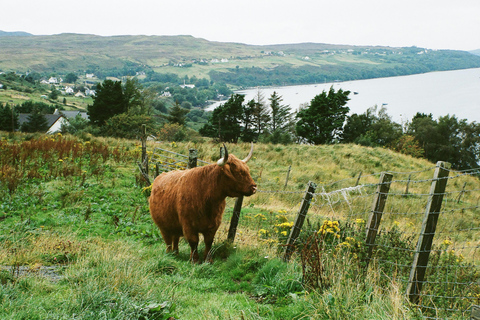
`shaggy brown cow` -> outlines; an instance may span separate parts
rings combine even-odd
[[[215,164],[185,170],[163,173],[154,180],[151,195],[149,199],[151,217],[160,230],[167,247],[167,252],[178,253],[178,243],[181,236],[185,237],[191,248],[190,260],[197,263],[199,258],[197,250],[199,239],[199,233],[203,234],[205,245],[205,258],[211,262],[210,251],[216,232],[220,225],[225,207],[225,201],[226,197],[250,196],[256,192],[256,185],[251,176],[246,162],[251,158],[253,151],[253,142],[249,154],[243,161],[233,155],[229,155],[225,146],[225,156]]]

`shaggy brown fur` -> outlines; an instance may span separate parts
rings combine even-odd
[[[191,248],[190,260],[197,263],[199,258],[197,250],[200,232],[204,236],[205,248],[205,258],[211,262],[210,252],[215,234],[220,225],[225,207],[225,197],[237,197],[242,195],[249,196],[256,192],[256,185],[250,175],[249,169],[245,162],[230,154],[228,160],[222,167],[216,164],[186,170],[163,173],[154,180],[152,191],[149,201],[151,217],[159,228],[167,247],[167,252],[173,252],[178,253],[178,243],[181,236],[185,237]]]

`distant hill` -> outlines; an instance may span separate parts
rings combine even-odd
[[[475,50],[469,51],[470,53],[476,55],[480,56],[480,49]]]
[[[103,36],[80,34],[64,34],[40,36],[23,33],[2,32],[0,38],[0,71],[13,71],[23,73],[29,71],[60,74],[74,72],[78,74],[93,73],[100,79],[110,76],[119,77],[127,75],[145,75],[153,79],[152,74],[156,73],[165,74],[172,73],[184,77],[204,78],[238,87],[245,86],[299,84],[339,80],[353,80],[371,78],[480,67],[480,57],[465,51],[443,50],[431,50],[415,47],[398,48],[381,46],[355,46],[312,43],[267,45],[263,46],[211,41],[190,36]]]
[[[11,32],[1,31],[0,29],[0,37],[5,36],[32,36],[32,34],[25,32],[18,31],[16,32]]]

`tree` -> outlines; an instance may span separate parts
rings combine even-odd
[[[113,116],[127,111],[127,104],[124,97],[122,85],[120,81],[105,80],[104,82],[97,85],[96,90],[96,95],[94,99],[93,105],[89,105],[87,108],[87,112],[92,123],[99,126],[103,125],[107,120]]]
[[[348,117],[343,128],[342,142],[347,143],[355,143],[366,146],[383,146],[395,148],[395,144],[398,143],[398,139],[402,136],[402,126],[392,121],[390,116],[386,113],[386,108],[382,107],[377,113],[377,106],[369,108],[364,114],[354,114]]]
[[[189,112],[189,110],[182,108],[178,102],[176,102],[174,106],[168,111],[168,115],[165,116],[168,122],[172,124],[175,123],[180,124],[178,125],[184,126],[186,122],[186,116]]]
[[[53,114],[57,106],[53,105],[49,105],[43,102],[34,102],[31,100],[29,100],[24,102],[20,105],[17,105],[15,108],[18,113],[32,113],[34,109],[36,109],[45,114]]]
[[[127,79],[123,87],[123,97],[125,101],[125,105],[126,111],[132,110],[132,113],[143,113],[141,111],[143,103],[142,92],[142,87],[136,78],[131,79]]]
[[[292,120],[292,116],[291,109],[289,105],[282,105],[283,98],[274,91],[269,99],[270,103],[270,109],[271,119],[270,126],[272,134],[278,130],[283,130],[289,126]]]
[[[242,139],[246,142],[250,142],[258,139],[260,133],[261,127],[261,117],[257,117],[260,113],[260,108],[257,102],[253,99],[244,105],[243,112],[243,118],[242,120],[243,124]]]
[[[349,109],[346,105],[350,91],[344,91],[340,88],[336,93],[332,85],[328,93],[324,91],[312,99],[310,105],[298,112],[297,115],[296,133],[308,143],[316,144],[329,144],[334,143],[335,139],[341,138],[343,124]]]
[[[122,114],[115,115],[108,119],[107,118],[105,125],[101,129],[102,133],[108,136],[120,138],[124,138],[131,139],[138,138],[142,135],[141,128],[142,124],[146,124],[148,133],[153,131],[153,124],[152,117],[147,116],[141,114],[135,115],[128,113],[120,113]]]
[[[480,160],[480,125],[474,122],[468,123],[466,119],[459,120],[454,116],[447,115],[439,118],[437,122],[431,114],[427,115],[422,113],[417,113],[409,124],[407,132],[415,137],[425,152],[424,157],[433,162],[442,161],[447,161],[451,163],[453,168],[460,170],[470,169],[478,167]]]
[[[371,111],[371,107],[364,113],[359,115],[355,113],[347,117],[343,130],[342,142],[347,143],[354,143],[363,144],[359,142],[367,135],[365,134],[370,130],[375,118]]]
[[[252,111],[250,115],[250,119],[249,122],[251,122],[253,126],[257,136],[256,135],[257,140],[259,136],[267,131],[268,127],[268,123],[270,122],[270,117],[267,106],[264,101],[264,97],[263,93],[259,90],[257,90],[256,100],[254,100],[255,104],[252,104]]]
[[[65,77],[65,81],[68,83],[74,83],[78,80],[78,76],[76,74],[72,73],[68,73]]]
[[[13,107],[14,106],[10,107],[8,103],[4,106],[0,106],[0,130],[3,131],[14,131],[14,129],[18,128],[18,115],[15,111]]]
[[[407,134],[411,135],[417,140],[424,151],[424,157],[431,161],[436,161],[433,159],[437,159],[437,153],[438,147],[441,142],[438,138],[438,125],[437,121],[433,119],[433,115],[431,114],[417,113],[412,119],[408,126],[407,130]]]
[[[213,110],[212,114],[209,120],[199,131],[201,135],[211,137],[217,137],[221,141],[236,143],[242,134],[242,124],[245,115],[243,103],[244,99],[244,95],[237,94],[233,94],[227,102]]]
[[[392,147],[397,140],[402,136],[402,126],[392,121],[390,116],[386,113],[386,108],[382,107],[378,112],[378,115],[374,117],[374,120],[367,134],[369,138],[373,143],[374,146],[381,146]],[[376,107],[374,107],[373,111],[376,111]]]
[[[88,127],[89,123],[89,121],[81,116],[82,115],[78,114],[74,118],[70,118],[68,122],[61,125],[61,133],[66,133],[75,134],[84,130]]]
[[[50,100],[56,100],[58,97],[60,93],[53,84],[51,87],[51,91],[48,96]]]
[[[31,114],[27,117],[27,121],[23,123],[21,127],[21,131],[26,132],[46,132],[48,129],[48,122],[45,116],[41,113],[39,109],[35,108]]]

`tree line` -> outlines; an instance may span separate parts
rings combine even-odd
[[[261,97],[244,103],[244,95],[233,94],[228,101],[214,110],[208,122],[199,130],[201,135],[228,142],[248,141],[257,141],[277,143],[305,143],[316,145],[342,143],[352,143],[374,147],[384,147],[416,157],[422,157],[434,162],[441,160],[450,162],[458,170],[477,168],[480,163],[480,124],[448,115],[434,119],[432,114],[417,113],[411,120],[402,125],[392,121],[385,108],[372,107],[363,113],[348,115],[349,111],[347,104],[350,91],[336,90],[332,87],[327,91],[323,91],[295,113],[290,107],[281,104],[282,98],[275,91],[269,99],[269,104],[263,103]]]
[[[275,92],[269,97],[264,97],[260,90],[254,99],[246,101],[243,95],[235,94],[214,110],[208,113],[200,108],[187,109],[177,101],[170,107],[158,106],[158,91],[151,87],[145,88],[135,77],[124,82],[108,80],[96,85],[97,94],[88,110],[89,121],[79,117],[70,120],[70,124],[61,130],[73,134],[87,133],[124,138],[137,138],[140,134],[140,125],[146,124],[149,132],[155,133],[160,139],[171,140],[201,139],[201,136],[213,138],[219,141],[235,143],[240,141],[289,144],[290,143],[305,143],[315,145],[341,143],[354,143],[366,146],[384,147],[416,157],[423,157],[433,162],[440,160],[451,162],[455,169],[477,168],[480,160],[480,125],[451,115],[442,116],[435,120],[431,114],[417,113],[411,120],[402,125],[392,121],[385,108],[372,107],[361,114],[349,114],[348,104],[350,91],[336,90],[332,87],[316,96],[296,112],[289,105],[285,105],[281,96]],[[11,131],[18,128],[18,113],[31,113],[30,118],[21,130],[29,132],[45,130],[45,121],[42,121],[42,114],[51,112],[56,107],[28,101],[18,106],[0,105],[0,130]]]

